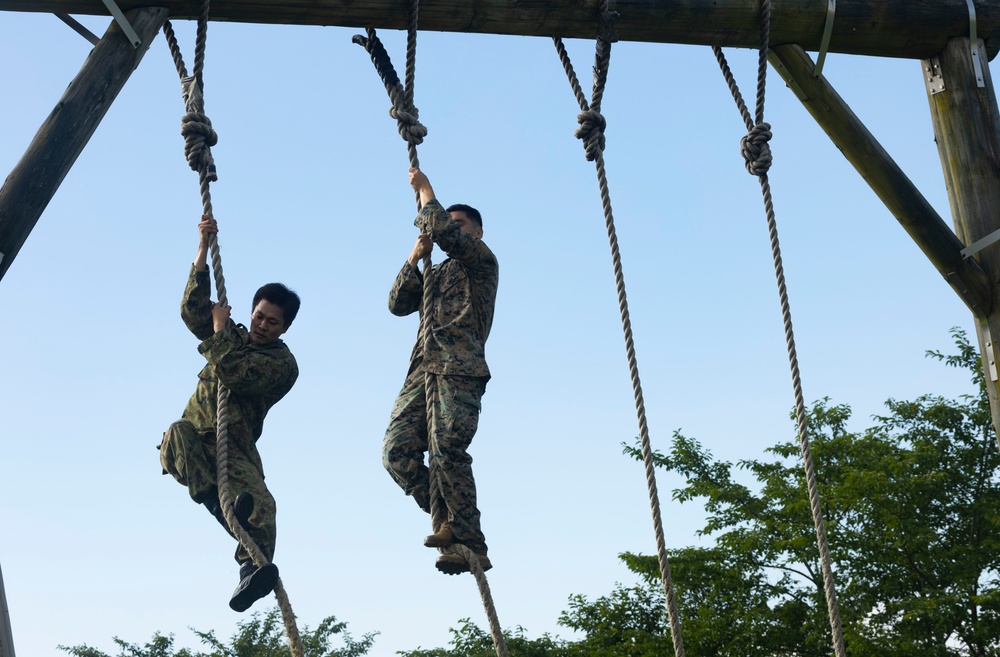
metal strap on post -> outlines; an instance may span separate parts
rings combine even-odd
[[[985,347],[984,354],[986,358],[991,381],[996,382],[999,378],[996,360],[996,352],[988,322],[981,322],[981,328]]]
[[[833,27],[836,10],[836,0],[828,0],[828,7],[826,20],[821,44],[813,74],[813,78],[819,78],[821,75],[832,34]]]
[[[964,258],[968,258],[972,256],[1000,240],[1000,230],[997,230],[978,240],[960,251],[960,253]]]
[[[973,0],[966,0],[969,10],[970,20],[970,37],[971,53],[974,73],[977,81],[977,87],[981,88],[985,87],[985,82],[983,70],[980,60],[978,44],[976,10]]]
[[[103,2],[134,48],[138,48],[143,43],[123,13],[114,0],[103,0]]]

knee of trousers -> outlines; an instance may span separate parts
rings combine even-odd
[[[200,438],[194,426],[190,421],[182,419],[172,423],[164,433],[159,452],[161,464],[164,469],[172,474],[176,474],[177,466],[176,462],[178,457],[185,457],[194,446]]]
[[[423,462],[423,452],[416,446],[420,440],[416,436],[402,433],[397,434],[387,432],[382,445],[382,464],[390,472],[405,469],[408,464],[414,461]]]
[[[161,445],[161,452],[164,448],[171,449],[185,449],[194,444],[200,442],[200,437],[194,425],[188,420],[183,419],[172,423],[164,433]]]
[[[389,440],[384,440],[382,447],[382,462],[383,466],[387,471],[392,472],[393,468],[392,464],[393,460],[394,450]]]

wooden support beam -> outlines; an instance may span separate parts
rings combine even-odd
[[[814,64],[808,55],[798,46],[777,46],[772,49],[768,59],[817,122],[879,197],[948,283],[977,316],[985,316],[994,305],[990,280],[975,261],[964,259],[959,252],[966,245],[961,241],[827,81],[813,76]]]
[[[15,657],[11,627],[10,623],[9,610],[7,604],[5,591],[3,582],[2,571],[0,571],[0,657]]]
[[[1000,117],[994,87],[986,61],[979,54],[983,86],[978,86],[970,38],[957,38],[950,41],[936,59],[922,62],[925,74],[940,72],[940,84],[928,85],[928,94],[935,137],[939,150],[956,231],[965,244],[971,244],[1000,229]],[[998,388],[998,365],[1000,354],[995,341],[1000,337],[1000,246],[994,243],[973,256],[989,274],[993,303],[984,315],[977,315],[977,328],[994,424],[1000,442],[1000,392]]]
[[[969,9],[967,0],[837,0],[830,52],[922,59],[933,56],[943,49],[948,38],[969,35]],[[610,4],[620,15],[616,25],[622,40],[758,48],[761,0],[615,0]],[[598,2],[589,0],[421,0],[420,30],[594,39],[596,31]],[[220,21],[406,29],[409,2],[402,0],[212,0],[211,19]],[[771,44],[798,44],[809,50],[819,50],[827,16],[827,0],[771,0]],[[0,0],[0,10],[79,14],[109,15],[102,0]],[[985,41],[992,58],[1000,47],[1000,3],[995,0],[975,0],[977,32]],[[196,18],[201,4],[200,0],[116,0],[122,9],[136,9],[154,4],[168,8],[171,18]]]
[[[112,24],[88,57],[81,70],[67,88],[58,104],[39,129],[24,155],[0,188],[0,280],[8,269],[47,205],[128,79],[141,60],[151,42],[167,18],[168,12],[162,8],[130,10],[127,16],[142,40],[143,46],[135,49],[116,24]]]

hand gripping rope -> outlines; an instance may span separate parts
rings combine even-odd
[[[185,140],[185,156],[192,169],[198,172],[204,215],[213,216],[210,188],[210,183],[216,181],[217,177],[210,147],[217,143],[217,136],[204,110],[203,83],[203,71],[210,0],[203,0],[197,28],[193,74],[188,76],[172,26],[169,21],[164,24],[163,30],[182,84],[186,113],[182,119],[181,133]],[[229,390],[219,381],[218,386],[217,415],[217,485],[224,516],[231,532],[250,555],[255,565],[259,567],[267,564],[267,559],[236,519],[229,487],[228,460],[228,404]],[[274,591],[282,613],[287,636],[293,657],[303,657],[304,649],[289,600],[279,576]],[[209,243],[212,265],[218,296],[218,303],[228,305],[226,289],[217,237],[212,235]]]
[[[405,74],[405,86],[401,84],[389,56],[373,28],[366,28],[367,36],[355,35],[351,41],[362,46],[369,53],[376,70],[382,81],[392,104],[389,115],[396,120],[399,134],[406,143],[411,168],[420,168],[416,146],[422,142],[428,131],[419,121],[419,113],[414,103],[415,62],[419,0],[411,0],[407,34]],[[457,553],[466,560],[475,578],[483,601],[496,651],[498,657],[507,657],[508,652],[487,579],[475,554],[464,545],[454,544],[448,548],[441,548],[441,553]],[[419,334],[425,353],[431,330],[430,324],[433,307],[433,269],[429,251],[422,260],[423,292]],[[440,481],[436,469],[432,469],[430,498],[432,526],[435,533],[447,519],[447,509],[442,500]],[[435,388],[428,388],[425,382],[425,395],[429,449],[437,450],[434,427],[430,426],[433,406],[437,402]],[[418,191],[416,201],[418,212],[422,208]]]
[[[578,118],[579,126],[574,135],[583,141],[587,160],[595,162],[611,251],[617,292],[629,367],[638,419],[642,452],[653,519],[659,565],[666,598],[666,604],[675,656],[685,657],[678,610],[666,550],[650,440],[630,321],[627,297],[603,156],[606,121],[600,111],[609,67],[611,44],[618,39],[614,24],[618,14],[609,10],[608,0],[602,0],[597,34],[592,101],[588,104],[561,39],[554,36],[554,44],[575,96],[582,110]]]
[[[763,120],[767,58],[769,46],[770,0],[762,0],[762,20],[758,64],[757,94],[755,116],[752,120],[721,49],[713,46],[714,53],[748,131],[741,141],[741,152],[745,159],[748,172],[758,177],[761,185],[775,269],[794,393],[796,419],[809,499],[819,548],[825,595],[828,608],[833,646],[836,657],[845,657],[846,654],[836,589],[809,442],[807,421],[790,311],[770,188],[767,173],[771,163],[771,155],[768,142],[771,137],[770,125]]]

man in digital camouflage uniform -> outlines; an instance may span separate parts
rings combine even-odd
[[[421,310],[424,280],[417,263],[436,245],[449,257],[433,267],[433,309],[430,320],[430,337],[425,350],[418,334],[405,383],[395,403],[383,444],[383,463],[395,482],[429,514],[433,495],[446,511],[443,520],[423,542],[428,547],[445,548],[455,543],[464,545],[477,555],[484,570],[491,568],[480,520],[470,456],[467,451],[477,429],[481,400],[490,376],[483,349],[491,328],[498,282],[498,261],[482,239],[483,230],[480,212],[464,204],[442,208],[425,174],[417,169],[409,169],[410,184],[419,194],[422,208],[414,223],[422,232],[397,277],[389,294],[389,310],[401,317]],[[468,571],[470,565],[458,554],[441,553],[435,565],[447,575]],[[425,394],[435,399],[428,415]]]
[[[298,375],[297,362],[281,338],[298,313],[300,298],[279,282],[265,285],[255,293],[249,329],[230,320],[231,308],[212,302],[207,258],[210,236],[218,231],[215,220],[204,216],[199,226],[200,239],[197,256],[191,269],[181,305],[181,318],[200,342],[198,349],[208,362],[199,374],[198,384],[180,419],[169,427],[159,448],[162,469],[188,488],[191,499],[205,506],[229,532],[222,511],[217,487],[216,446],[217,393],[219,381],[229,389],[227,433],[230,493],[237,519],[270,562],[257,569],[243,545],[237,547],[236,559],[240,566],[240,582],[230,601],[231,608],[241,613],[274,589],[279,570],[272,562],[276,540],[275,501],[265,485],[261,459],[255,444],[260,437],[267,411],[290,391]]]

